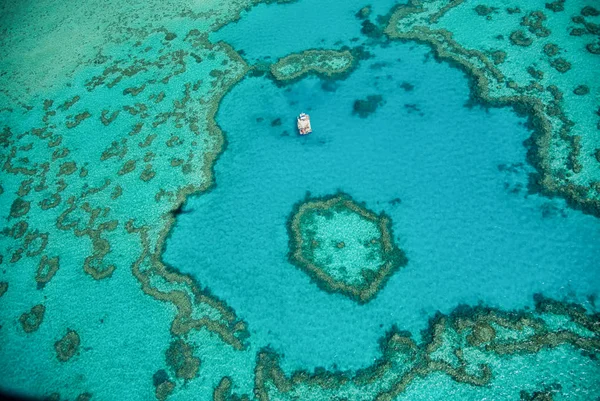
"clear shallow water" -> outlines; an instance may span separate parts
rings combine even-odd
[[[356,369],[370,364],[380,353],[378,342],[393,323],[418,335],[435,311],[451,312],[461,301],[514,309],[532,304],[533,292],[579,301],[598,293],[598,220],[567,209],[562,201],[526,195],[523,189],[529,171],[521,142],[531,134],[510,110],[464,109],[469,93],[464,75],[444,64],[433,63],[426,47],[395,44],[386,49],[367,48],[376,55],[344,82],[323,84],[312,77],[288,88],[278,88],[264,78],[247,78],[226,97],[217,118],[231,144],[216,165],[217,185],[212,192],[190,199],[167,246],[165,261],[197,278],[250,324],[249,350],[237,351],[203,328],[184,336],[202,363],[197,377],[190,381],[179,380],[170,400],[208,399],[223,376],[232,375],[238,393],[253,394],[257,350],[269,344],[280,354],[286,370],[324,366]],[[140,253],[138,237],[118,230],[106,235],[113,247],[107,259],[118,265],[110,279],[95,281],[82,269],[83,260],[91,251],[89,240],[52,229],[47,254],[61,256],[60,271],[42,291],[33,279],[38,260],[22,260],[13,266],[5,252],[2,281],[10,281],[10,288],[0,301],[0,386],[33,395],[60,392],[61,399],[73,399],[86,390],[96,399],[155,399],[152,375],[167,367],[165,353],[173,338],[168,330],[176,309],[143,293],[130,268]],[[210,87],[209,72],[220,63],[207,57],[201,65],[188,56],[186,72],[161,85],[159,70],[150,69],[124,80],[114,88],[100,87],[87,94],[84,83],[108,65],[79,66],[69,85],[43,92],[35,80],[26,80],[40,99],[39,106],[24,116],[17,111],[4,121],[18,134],[40,124],[42,99],[53,98],[56,106],[78,94],[83,99],[70,111],[60,113],[58,130],[76,163],[89,163],[89,178],[63,177],[78,197],[87,186],[100,187],[107,175],[126,190],[118,203],[110,199],[111,188],[87,199],[95,207],[111,206],[111,217],[123,223],[132,218],[158,233],[173,203],[165,199],[158,203],[154,195],[159,189],[175,190],[183,184],[202,180],[196,171],[184,177],[168,166],[170,157],[188,154],[189,148],[168,148],[166,141],[178,131],[170,125],[148,127],[130,140],[128,157],[139,160],[136,173],[118,178],[113,164],[98,163],[102,151],[115,139],[128,137],[133,124],[144,117],[122,114],[107,128],[97,118],[103,108],[114,110],[146,100],[152,115],[168,111],[186,86],[202,79]],[[411,263],[396,274],[374,301],[362,307],[342,296],[323,293],[287,261],[286,218],[308,189],[315,195],[330,194],[341,188],[374,210],[391,214],[398,243],[407,253]],[[232,44],[249,62],[271,60],[308,48],[354,46],[364,42],[355,13],[365,2],[335,2],[304,0],[287,5],[260,5],[243,14],[241,20],[209,36]],[[519,390],[537,391],[549,383],[562,382],[564,399],[588,399],[599,388],[600,366],[568,345],[530,355],[506,358],[485,354],[495,376],[485,387],[468,386],[439,373],[416,381],[397,399],[518,399]],[[177,2],[160,4],[167,13],[145,4],[143,15],[125,3],[100,5],[106,13],[93,13],[88,0],[79,6],[90,15],[82,18],[70,6],[58,11],[48,5],[53,18],[39,17],[43,24],[57,20],[58,31],[72,33],[60,12],[73,11],[72,18],[95,30],[116,33],[134,17],[140,25],[164,26],[179,36],[167,45],[164,32],[139,32],[139,38],[103,45],[100,53],[122,59],[124,68],[140,57],[153,62],[175,49],[191,49],[183,40],[191,29],[205,30],[210,19],[179,20]],[[79,34],[71,42],[44,33],[44,41],[61,48],[58,64],[44,56],[53,49],[41,42],[35,61],[51,69],[45,78],[55,83],[53,71],[75,69],[68,50],[81,45]],[[58,362],[53,344],[70,328],[81,335],[80,351],[67,363]],[[380,93],[387,102],[366,120],[351,115],[353,100]],[[25,334],[18,318],[36,303],[46,305],[46,314],[38,332]],[[31,230],[54,226],[53,211],[40,213],[35,205],[41,196],[31,193],[32,210],[27,216]],[[294,117],[302,110],[312,114],[316,133],[306,139],[295,136]],[[1,179],[8,211],[23,177],[3,175]],[[138,179],[147,150],[160,156],[152,162],[158,176],[148,183]],[[74,130],[64,129],[65,116],[89,109],[93,117]],[[50,159],[52,150],[43,143],[36,143],[31,161]],[[387,0],[375,3],[373,15],[386,13],[393,4]],[[123,92],[127,87],[150,85],[135,99]],[[101,40],[83,40],[92,60]],[[164,89],[169,97],[157,105],[147,97]],[[152,147],[142,149],[139,144],[150,134],[159,134]],[[194,135],[184,127],[179,134],[189,143]],[[199,150],[193,163],[199,169],[202,156]],[[270,126],[276,117],[283,121],[283,126]],[[115,9],[128,17],[117,21]],[[560,46],[573,55],[569,42]],[[389,202],[397,197],[403,202],[396,206]],[[467,1],[464,12],[474,14]],[[34,66],[25,62],[23,73]]]
[[[597,219],[565,208],[564,202],[526,194],[521,188],[531,169],[524,164],[526,150],[522,143],[531,133],[510,109],[464,108],[469,96],[465,74],[444,64],[427,61],[426,47],[404,44],[368,49],[375,55],[332,91],[324,91],[320,79],[308,78],[288,88],[279,88],[264,77],[246,78],[224,98],[216,120],[226,133],[229,145],[215,166],[217,187],[207,194],[189,199],[167,243],[164,260],[184,272],[191,274],[227,302],[249,323],[254,344],[270,345],[282,355],[286,369],[324,366],[356,369],[370,364],[379,354],[377,341],[393,323],[417,334],[435,311],[449,312],[461,303],[479,303],[509,309],[531,305],[534,292],[560,298],[575,297],[581,300],[600,289],[597,240],[600,230]],[[406,251],[410,263],[394,275],[375,300],[362,307],[341,296],[321,292],[306,275],[287,262],[287,236],[285,224],[294,204],[308,192],[319,197],[341,189],[377,212],[383,210],[391,216],[398,245]],[[381,93],[386,103],[364,120],[351,114],[354,100]],[[310,112],[314,133],[304,139],[294,134],[294,117],[300,110]],[[399,87],[405,81],[415,86],[411,92]],[[284,122],[282,126],[271,126],[278,117]],[[394,206],[389,202],[399,196],[401,204]],[[500,165],[517,165],[509,171]]]
[[[337,48],[343,46],[354,46],[365,39],[361,32],[361,21],[356,18],[355,13],[368,4],[361,0],[350,0],[342,2],[325,2],[317,0],[305,0],[282,5],[261,4],[242,14],[240,20],[226,26],[209,36],[211,41],[223,40],[231,44],[237,51],[243,51],[245,58],[252,62],[261,60],[272,61],[295,52],[299,52],[312,48]],[[397,2],[391,0],[380,0],[370,6],[372,19],[379,15],[386,15]]]

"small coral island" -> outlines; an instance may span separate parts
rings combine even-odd
[[[292,54],[282,58],[270,66],[271,75],[278,81],[287,81],[296,80],[312,73],[320,76],[329,78],[341,76],[351,71],[356,63],[355,57],[350,50],[327,50],[313,49],[296,54]]]
[[[310,276],[322,290],[343,294],[360,303],[365,303],[374,298],[393,272],[407,263],[407,259],[403,251],[394,244],[390,218],[384,214],[377,214],[352,200],[350,196],[341,193],[322,198],[308,198],[296,205],[288,223],[290,251],[289,256],[291,262]]]

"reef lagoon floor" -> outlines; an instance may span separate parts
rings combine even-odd
[[[154,4],[84,2],[75,9],[46,2],[28,6],[9,1],[3,6],[0,111],[1,145],[0,202],[4,216],[0,244],[0,392],[54,400],[486,400],[587,400],[600,398],[600,263],[600,74],[592,66],[598,63],[600,13],[592,2],[483,3],[470,1],[336,2],[314,0],[183,4],[173,0]],[[296,115],[308,112],[314,132],[303,137],[297,134]]]

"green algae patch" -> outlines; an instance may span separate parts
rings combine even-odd
[[[337,51],[339,50],[327,50],[313,49],[295,54],[291,54],[280,59],[275,63],[270,66],[271,73],[276,80],[285,82],[298,80],[307,75],[312,74],[327,78],[334,78],[340,77],[352,70],[356,63],[355,58],[350,50]]]
[[[290,261],[310,276],[321,289],[333,293],[340,293],[349,297],[359,303],[365,303],[374,298],[393,272],[407,263],[406,255],[394,244],[390,218],[383,213],[379,215],[352,200],[350,196],[342,193],[324,198],[307,199],[296,206],[288,223],[290,239]]]

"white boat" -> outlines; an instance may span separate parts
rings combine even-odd
[[[301,113],[297,118],[297,125],[300,135],[306,135],[312,132],[311,124],[309,115],[305,113]]]

